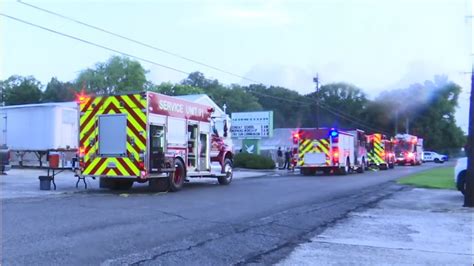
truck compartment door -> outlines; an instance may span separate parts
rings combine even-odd
[[[127,152],[126,146],[127,142],[127,136],[126,132],[127,124],[127,116],[124,114],[109,114],[105,115],[100,115],[98,118],[99,130],[98,134],[99,142],[99,150],[98,152],[100,156],[111,157],[119,157],[126,156]]]

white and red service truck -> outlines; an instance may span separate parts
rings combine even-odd
[[[90,97],[86,95],[77,96],[80,104],[79,135],[79,169],[82,176],[100,177],[101,186],[116,189],[128,189],[136,182],[148,182],[153,189],[160,191],[176,191],[182,188],[186,179],[193,177],[216,177],[220,184],[229,184],[232,180],[232,165],[233,155],[223,136],[218,136],[212,125],[212,118],[213,108],[208,106],[152,92],[119,95]],[[217,170],[212,164],[219,164]]]

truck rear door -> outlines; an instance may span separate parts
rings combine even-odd
[[[121,177],[138,177],[145,166],[146,136],[146,98],[140,94],[131,94],[129,95],[107,96],[91,98],[87,98],[80,102],[81,113],[80,118],[80,155],[82,175],[98,176]]]

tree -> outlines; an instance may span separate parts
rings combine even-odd
[[[364,113],[369,102],[364,92],[359,88],[351,84],[341,82],[339,83],[332,83],[321,86],[319,91],[320,113],[320,126],[330,127],[335,126],[339,127],[369,129],[364,127],[367,121],[360,121],[364,119]],[[310,111],[312,114],[316,113],[316,100],[318,96],[315,91],[306,96],[313,101]]]
[[[399,132],[403,132],[405,128],[403,125],[408,120],[410,128],[409,133],[420,136],[424,138],[424,146],[428,149],[449,153],[455,149],[459,149],[465,142],[465,137],[462,131],[456,124],[454,116],[461,90],[460,86],[448,80],[446,76],[435,76],[433,81],[426,81],[422,84],[420,83],[412,84],[408,88],[395,90],[383,93],[376,100],[379,104],[378,113],[390,114],[387,118],[392,126],[389,128],[394,129],[394,124],[398,121]]]
[[[87,92],[91,92],[95,94],[102,95],[133,91],[143,91],[146,84],[146,72],[139,62],[125,57],[112,56],[106,63],[97,63],[93,69],[87,69],[82,71],[76,80],[76,86],[79,88],[84,88]]]
[[[65,83],[60,81],[55,77],[53,77],[47,85],[45,92],[44,90],[42,101],[45,102],[59,102],[72,101],[75,99],[75,95],[77,91],[78,90],[75,90],[74,86],[75,85],[70,82],[65,82]]]
[[[309,112],[309,107],[310,101],[298,93],[298,92],[281,87],[267,87],[261,84],[253,84],[246,87],[246,91],[258,99],[258,103],[261,105],[263,110],[273,110],[274,114],[274,125],[276,128],[281,127],[304,127],[310,124],[311,116]]]
[[[222,84],[216,79],[212,80],[206,78],[201,72],[192,72],[186,79],[181,82],[181,85],[202,89],[209,97],[215,101],[217,105],[222,106],[226,104],[228,112],[251,111],[261,110],[262,106],[258,103],[258,99],[252,95],[247,93],[245,89],[236,85],[228,87]]]
[[[149,86],[148,90],[171,96],[185,95],[194,94],[203,94],[204,90],[200,88],[195,87],[188,85],[177,84],[173,84],[168,82],[164,82],[159,85],[153,85]]]
[[[42,87],[41,83],[32,76],[23,77],[23,76],[14,75],[10,77],[6,80],[1,83],[5,105],[15,105],[35,103],[39,103],[41,99],[42,94],[41,87]]]

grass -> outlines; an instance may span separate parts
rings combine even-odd
[[[443,167],[429,170],[411,175],[400,179],[398,181],[399,184],[411,185],[417,187],[425,188],[446,189],[455,189],[455,185],[453,177],[454,167]]]

